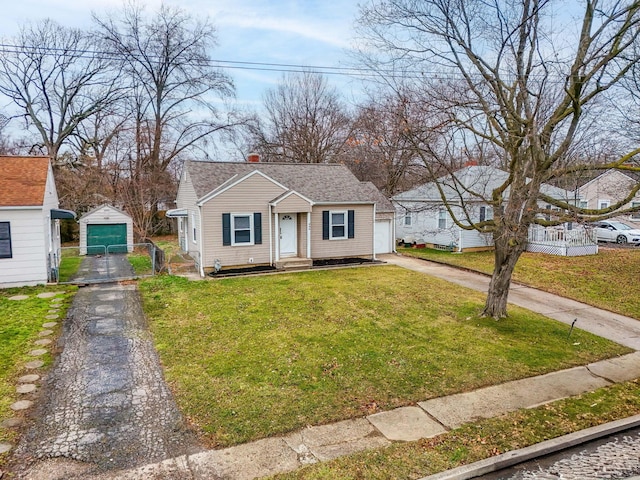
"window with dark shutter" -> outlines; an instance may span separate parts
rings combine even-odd
[[[348,210],[348,238],[354,238],[355,234],[355,211],[353,210]]]
[[[322,235],[323,233],[323,240],[328,240],[330,237],[329,231],[330,225],[329,216],[330,212],[328,211],[323,211],[323,221],[322,225],[323,229]]]
[[[230,220],[231,216],[229,213],[223,213],[222,216],[222,224],[223,242],[223,246],[231,246],[231,224]]]
[[[0,222],[0,258],[12,258],[12,250],[10,228],[10,222]]]
[[[253,214],[254,218],[254,244],[262,244],[262,234],[261,213],[257,212]]]
[[[322,232],[324,240],[337,240],[350,238],[354,238],[355,234],[355,214],[354,210],[349,210],[347,211],[323,211],[323,230]]]

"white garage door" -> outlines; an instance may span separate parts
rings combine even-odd
[[[375,222],[374,239],[374,248],[375,254],[392,253],[391,236],[391,220],[380,220]]]

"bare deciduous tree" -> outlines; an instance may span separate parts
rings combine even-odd
[[[291,74],[283,78],[280,84],[273,89],[267,91],[263,99],[267,118],[259,119],[252,132],[256,150],[264,156],[266,161],[275,161],[301,163],[324,163],[336,161],[349,134],[350,120],[336,90],[330,86],[325,76],[309,72],[305,72],[298,74]]]
[[[82,122],[114,100],[118,90],[115,86],[119,75],[113,73],[111,61],[96,52],[95,37],[88,32],[62,26],[50,20],[24,26],[13,46],[2,49],[0,67],[0,92],[13,101],[18,108],[28,127],[34,127],[40,138],[40,142],[32,147],[56,160],[61,148]]]
[[[640,1],[587,0],[575,4],[562,20],[557,14],[555,3],[548,0],[497,0],[493,2],[479,2],[472,0],[389,0],[370,3],[363,7],[360,20],[361,32],[367,42],[367,52],[380,51],[384,58],[365,57],[384,77],[402,72],[403,80],[412,88],[411,101],[415,110],[436,106],[446,117],[448,125],[440,130],[444,136],[434,148],[431,135],[409,118],[407,134],[428,168],[435,160],[452,170],[470,149],[490,159],[509,173],[506,178],[483,199],[494,208],[494,219],[479,221],[468,212],[454,220],[459,227],[492,232],[495,245],[495,265],[483,314],[495,318],[506,317],[507,296],[513,270],[526,245],[529,225],[546,221],[540,215],[539,200],[568,213],[571,217],[595,218],[599,215],[609,215],[623,207],[640,188],[634,186],[623,199],[604,210],[585,210],[570,202],[550,198],[540,191],[544,182],[552,182],[576,171],[602,169],[638,170],[630,161],[640,150],[636,149],[600,164],[571,162],[568,156],[588,118],[612,110],[605,100],[605,93],[615,88],[639,60],[633,47],[638,40]],[[463,191],[467,187],[452,174],[453,187]]]
[[[422,179],[420,158],[415,152],[405,132],[407,113],[401,97],[383,92],[376,92],[375,98],[357,107],[356,115],[351,130],[351,134],[343,150],[342,160],[361,181],[370,181],[388,197],[411,187]]]
[[[230,78],[213,66],[208,52],[216,43],[215,29],[208,20],[197,20],[181,9],[163,5],[149,17],[142,8],[134,2],[127,4],[117,15],[102,17],[94,16],[104,49],[122,62],[123,77],[128,89],[126,122],[118,136],[128,138],[126,161],[122,169],[128,207],[137,221],[136,230],[141,236],[151,235],[153,229],[147,220],[155,218],[159,202],[166,199],[171,191],[159,192],[157,186],[167,187],[169,174],[186,153],[194,150],[211,139],[213,134],[233,127],[235,121],[223,117],[215,107],[215,101],[233,96],[233,86]],[[141,188],[141,192],[130,192],[130,188]]]

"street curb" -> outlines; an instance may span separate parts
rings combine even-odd
[[[546,455],[622,431],[640,426],[640,414],[627,418],[582,430],[520,449],[508,452],[473,463],[425,477],[418,480],[466,480],[497,471],[536,458]]]

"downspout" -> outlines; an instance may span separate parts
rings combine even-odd
[[[376,220],[376,205],[374,202],[373,207],[373,222],[372,226],[373,226],[372,244],[373,260],[377,260],[376,256],[375,247],[375,240]]]
[[[392,220],[392,239],[391,237],[392,245],[392,253],[398,254],[397,253],[397,248],[396,243],[397,245],[396,238],[396,215],[395,208],[393,213]]]
[[[272,215],[273,215],[271,202],[270,204],[269,202],[268,214],[269,212],[269,244],[270,254],[269,259],[270,257],[270,265],[274,265],[273,258],[273,234]]]
[[[204,268],[204,246],[203,242],[202,219],[202,206],[198,206],[198,234],[199,238],[198,241],[199,243],[200,257],[199,261],[200,265],[200,274],[203,279],[205,277]]]
[[[458,234],[459,238],[458,245],[459,245],[458,249],[458,253],[462,253],[463,249],[463,229],[459,227],[457,227],[458,229]]]

